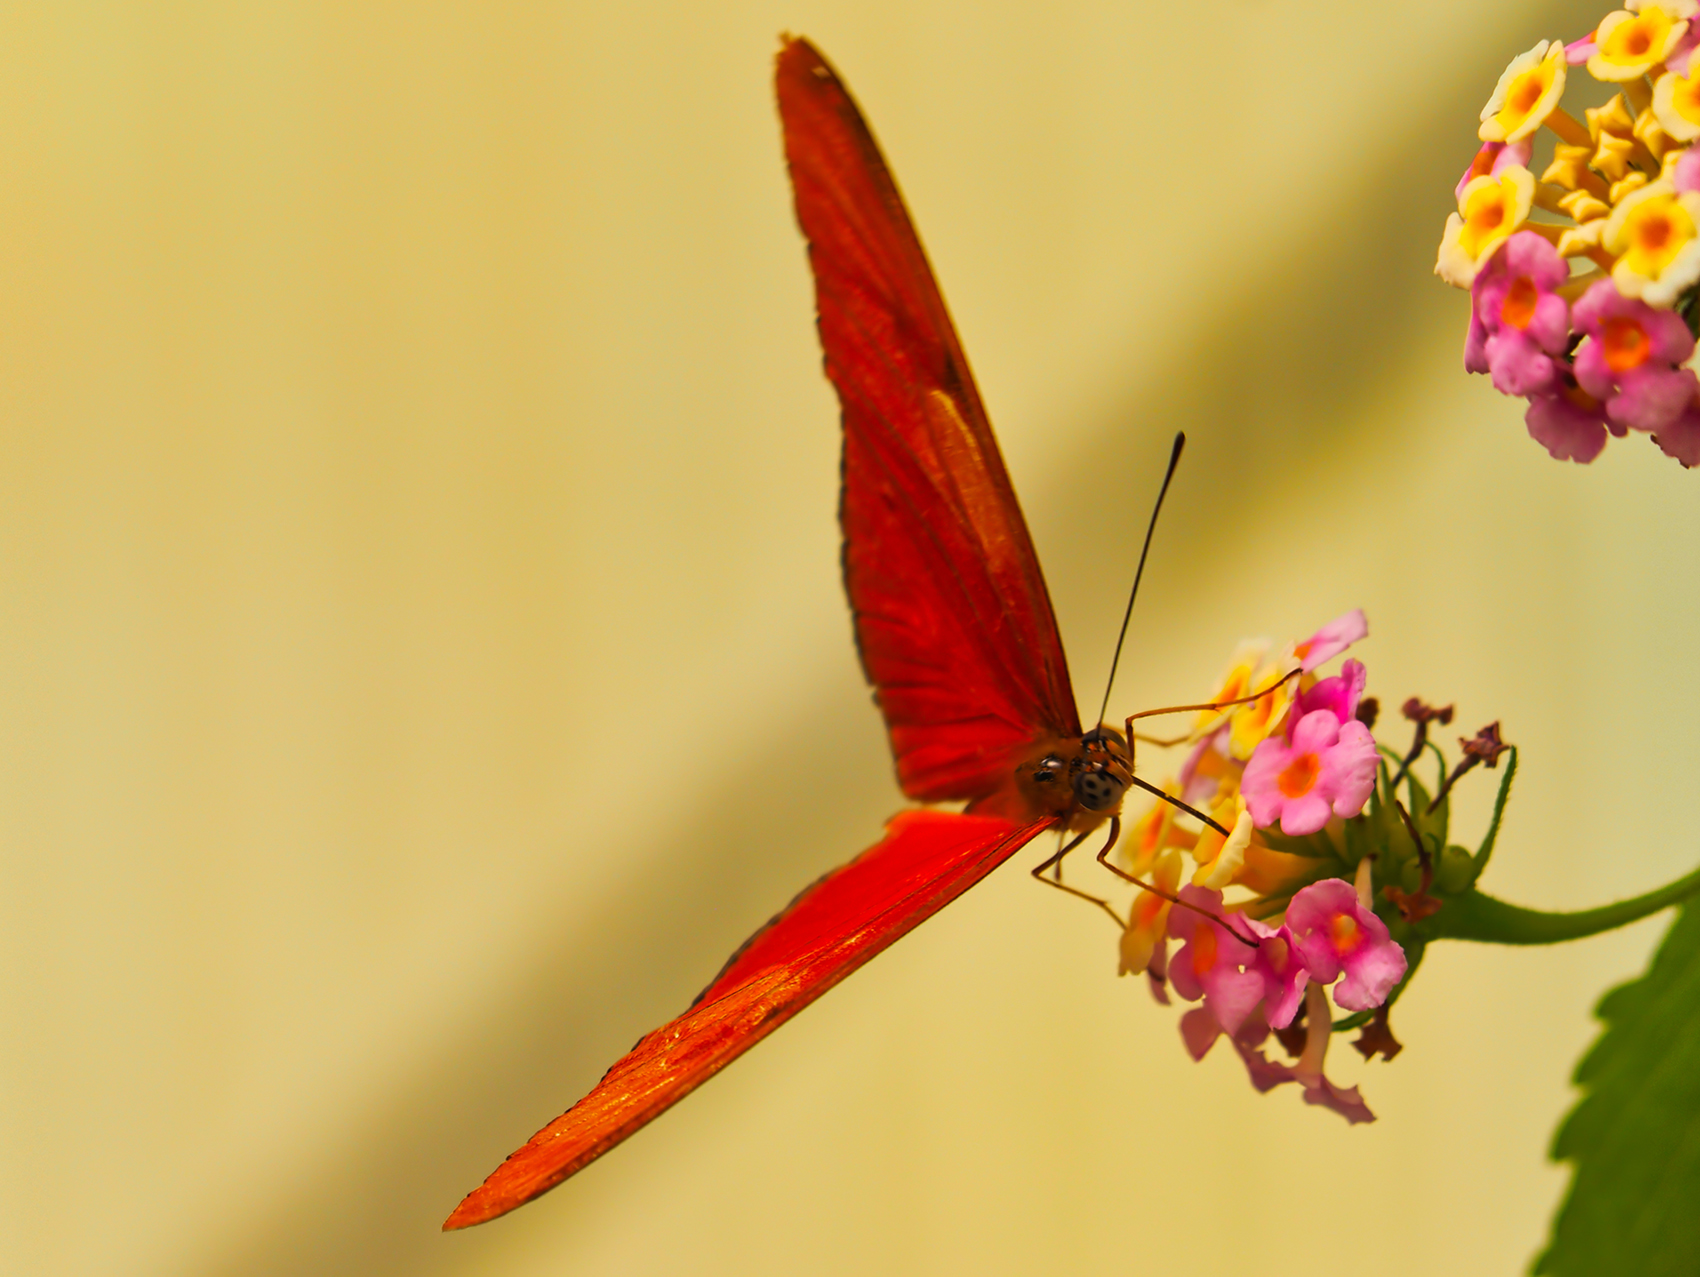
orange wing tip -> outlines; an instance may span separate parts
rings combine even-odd
[[[498,1204],[493,1206],[479,1201],[481,1193],[476,1190],[467,1196],[442,1225],[442,1231],[456,1231],[490,1221],[513,1207]]]
[[[806,73],[823,80],[836,81],[836,74],[824,57],[807,38],[783,33],[781,37],[781,50],[777,57],[780,76],[790,72],[795,74],[798,68]]]
[[[491,1221],[523,1205],[562,1182],[576,1167],[573,1163],[557,1169],[562,1173],[550,1174],[548,1169],[532,1166],[533,1154],[539,1142],[547,1137],[551,1128],[547,1127],[499,1166],[479,1187],[468,1194],[443,1223],[442,1231],[455,1231]]]
[[[521,1193],[508,1189],[502,1182],[505,1163],[486,1182],[468,1194],[445,1221],[442,1226],[443,1231],[454,1231],[474,1226],[498,1218],[530,1200],[536,1193]]]

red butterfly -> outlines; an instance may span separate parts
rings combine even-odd
[[[1083,734],[1050,600],[1025,524],[962,350],[894,181],[858,109],[831,67],[807,41],[787,40],[777,60],[777,95],[799,222],[809,244],[826,370],[842,404],[844,574],[862,663],[886,721],[901,786],[907,797],[927,804],[968,800],[966,811],[909,810],[892,819],[881,842],[810,886],[744,944],[685,1013],[646,1036],[574,1107],[538,1132],[460,1204],[444,1225],[450,1230],[488,1221],[552,1188],[641,1128],[848,975],[975,884],[1037,835],[1063,825],[1083,833],[1116,815],[1133,776],[1121,735],[1103,728]]]

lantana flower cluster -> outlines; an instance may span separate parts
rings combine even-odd
[[[1375,1120],[1356,1087],[1337,1087],[1323,1073],[1328,1045],[1336,1029],[1361,1028],[1360,1053],[1391,1059],[1400,1048],[1387,1026],[1387,1009],[1420,958],[1422,938],[1412,925],[1441,907],[1437,891],[1467,891],[1479,869],[1469,853],[1445,846],[1447,773],[1443,772],[1432,801],[1407,766],[1426,750],[1429,724],[1452,717],[1412,699],[1403,709],[1418,733],[1415,746],[1401,754],[1379,747],[1372,733],[1378,706],[1365,696],[1366,668],[1354,658],[1326,677],[1320,668],[1368,634],[1364,614],[1356,610],[1278,652],[1264,639],[1239,646],[1219,687],[1187,735],[1185,761],[1164,792],[1210,816],[1227,834],[1185,816],[1172,801],[1155,801],[1120,846],[1126,874],[1148,884],[1134,899],[1120,945],[1120,972],[1147,975],[1153,997],[1167,1005],[1170,992],[1195,1005],[1179,1021],[1184,1046],[1196,1060],[1227,1038],[1259,1091],[1296,1081],[1308,1103],[1326,1106],[1354,1122]],[[1284,1063],[1265,1054],[1272,1034],[1292,1059]],[[1411,801],[1403,812],[1392,796],[1402,783]],[[1497,750],[1476,748],[1475,761],[1497,762]],[[1334,1007],[1351,1014],[1336,1025]]]
[[[1467,371],[1487,374],[1502,393],[1527,398],[1526,428],[1555,458],[1589,462],[1603,450],[1608,436],[1640,430],[1687,468],[1700,464],[1700,381],[1687,363],[1694,353],[1700,280],[1700,89],[1700,0],[1631,1],[1578,41],[1543,40],[1509,63],[1481,114],[1480,149],[1456,186],[1457,211],[1447,220],[1435,270],[1446,282],[1471,291],[1471,315],[1464,353]],[[1614,92],[1601,106],[1582,109],[1583,122],[1562,105],[1568,82],[1582,71]]]

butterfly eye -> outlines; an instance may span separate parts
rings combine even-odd
[[[1088,810],[1097,811],[1108,809],[1119,803],[1125,791],[1125,785],[1108,771],[1094,768],[1081,771],[1074,779],[1075,794],[1082,807]]]
[[[1054,754],[1050,754],[1033,764],[1032,779],[1034,783],[1048,785],[1054,783],[1063,776],[1067,767],[1065,760]]]

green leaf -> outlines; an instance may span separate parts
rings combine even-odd
[[[1300,836],[1287,835],[1274,828],[1257,831],[1260,839],[1272,849],[1287,854],[1314,859],[1338,859],[1339,853],[1325,833]]]
[[[1692,334],[1700,337],[1700,290],[1692,290],[1680,297],[1674,308],[1683,319]]]
[[[1608,992],[1596,1010],[1606,1029],[1576,1069],[1575,1081],[1586,1093],[1557,1131],[1551,1156],[1575,1163],[1571,1189],[1556,1218],[1549,1247],[1536,1262],[1535,1273],[1564,1277],[1622,1272],[1645,1277],[1695,1273],[1700,1260],[1700,1084],[1700,907],[1688,906],[1679,913],[1645,976]]]

